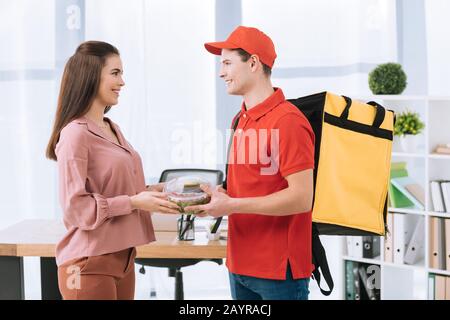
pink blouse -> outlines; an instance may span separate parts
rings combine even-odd
[[[111,141],[95,123],[84,116],[71,122],[62,129],[59,141],[56,146],[57,163],[59,174],[59,193],[60,201],[64,214],[64,223],[68,232],[56,246],[56,261],[58,266],[69,260],[82,257],[102,255],[145,244],[155,240],[154,231],[149,212],[141,210],[132,210],[130,196],[145,190],[145,180],[140,156],[125,139],[118,126],[107,118],[116,134],[120,144]]]

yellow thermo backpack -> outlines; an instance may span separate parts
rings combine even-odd
[[[356,101],[344,96],[340,96],[327,92],[289,100],[303,112],[308,119],[315,134],[315,152],[314,197],[312,217],[315,226],[319,234],[330,235],[385,235],[386,227],[387,203],[394,121],[394,112],[386,109],[377,103],[372,101],[367,103]]]
[[[314,196],[312,216],[312,251],[314,268],[313,275],[317,282],[322,293],[327,296],[332,292],[334,285],[324,249],[318,235],[372,235],[377,236],[386,234],[387,203],[393,133],[395,115],[393,111],[387,110],[374,101],[363,103],[344,96],[340,96],[327,92],[316,94],[288,100],[307,116],[315,135],[315,151]],[[325,290],[320,287],[321,275],[325,280],[330,290]]]
[[[314,266],[313,277],[317,282],[322,293],[327,296],[332,292],[334,285],[323,246],[318,235],[386,235],[387,193],[389,181],[393,132],[395,116],[393,111],[387,110],[377,103],[372,101],[367,104],[327,92],[316,94],[289,100],[307,117],[315,134],[314,198],[312,216],[312,253]],[[320,287],[321,276],[325,279],[330,290],[325,290]],[[236,129],[239,119],[238,113],[233,124],[233,130]],[[219,217],[214,228],[214,233],[220,223]],[[223,185],[226,190],[226,178]]]

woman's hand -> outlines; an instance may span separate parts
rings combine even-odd
[[[178,205],[175,204],[167,200],[167,195],[166,193],[150,191],[143,191],[138,194],[130,197],[131,203],[133,209],[140,209],[145,210],[151,212],[156,212],[176,214],[180,214]]]
[[[146,188],[147,191],[162,192],[163,192],[164,186],[165,186],[165,182],[161,183],[160,183],[152,185],[148,185]]]

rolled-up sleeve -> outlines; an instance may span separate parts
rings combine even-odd
[[[100,194],[87,192],[86,188],[89,152],[86,134],[81,128],[69,125],[62,130],[59,141],[56,148],[57,162],[59,177],[59,196],[61,205],[63,209],[65,222],[82,230],[92,230],[97,228],[101,225],[108,219],[113,217],[132,213],[131,201],[129,195],[121,195],[109,198],[105,197]]]

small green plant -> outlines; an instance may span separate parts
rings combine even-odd
[[[406,87],[407,83],[407,77],[400,64],[396,63],[387,63],[379,65],[373,70],[369,73],[369,87],[373,94],[399,94],[403,92]]]
[[[397,117],[394,128],[394,135],[400,136],[409,135],[416,135],[420,133],[423,129],[425,127],[424,123],[420,119],[419,114],[408,110],[404,112],[400,113]]]

